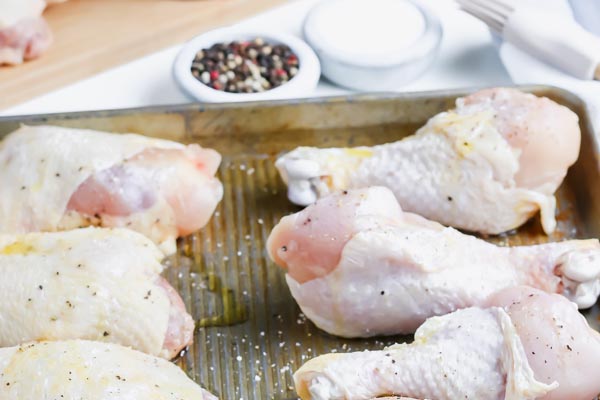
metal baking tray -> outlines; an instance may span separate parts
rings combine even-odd
[[[200,384],[223,399],[233,400],[294,399],[292,373],[306,360],[322,353],[374,349],[396,342],[412,340],[407,336],[356,340],[339,339],[320,331],[303,316],[288,291],[282,271],[269,261],[264,246],[272,226],[284,215],[299,210],[287,201],[285,188],[272,163],[278,154],[300,145],[327,146],[348,146],[371,145],[398,140],[413,133],[431,116],[452,107],[456,98],[474,90],[372,95],[242,104],[194,105],[110,111],[0,118],[0,137],[17,128],[19,124],[50,124],[118,132],[132,132],[215,148],[224,155],[219,175],[225,186],[224,198],[208,226],[201,231],[179,241],[178,253],[165,261],[172,266],[166,273],[167,278],[179,291],[197,323],[194,343],[177,362]],[[600,237],[600,189],[598,140],[593,134],[585,105],[576,96],[556,88],[535,86],[520,89],[546,96],[570,108],[579,115],[582,134],[581,155],[557,193],[559,228],[550,238],[543,234],[538,221],[531,221],[515,233],[486,239],[506,245],[527,244],[574,238]],[[600,328],[598,304],[585,314],[593,327]]]

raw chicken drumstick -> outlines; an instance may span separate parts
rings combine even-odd
[[[562,293],[583,308],[595,303],[600,292],[600,245],[597,239],[569,241],[511,248],[497,246],[410,213],[403,212],[391,191],[383,186],[331,194],[300,212],[283,218],[273,230],[267,244],[269,255],[277,264],[287,270],[286,279],[292,294],[306,315],[320,328],[332,334],[347,337],[362,337],[412,332],[428,318],[472,306],[480,306],[488,296],[504,288],[524,284],[550,292]]]
[[[75,340],[59,342],[47,342],[0,349],[0,398],[4,400],[52,400],[56,399],[117,400],[216,400],[217,398],[189,379],[184,372],[175,365],[165,360],[157,358],[114,344]]]
[[[482,91],[458,100],[455,109],[436,115],[414,135],[397,142],[371,147],[322,149],[301,147],[279,158],[276,163],[283,179],[288,185],[288,196],[295,204],[306,205],[313,203],[316,199],[336,190],[374,186],[386,186],[393,191],[403,209],[449,226],[482,233],[497,234],[519,227],[540,209],[544,231],[549,234],[556,228],[554,193],[561,183],[569,168],[578,158],[581,138],[577,115],[568,109],[546,98],[541,98],[512,89],[497,88]]]
[[[52,34],[49,27],[41,16],[47,4],[48,3],[60,2],[56,0],[0,0],[0,66],[4,64],[12,65],[20,64],[24,61],[30,60],[38,57],[48,49],[52,43]]]
[[[118,343],[157,356],[172,358],[192,341],[194,324],[177,292],[159,275],[162,270],[161,260],[163,255],[151,241],[140,234],[124,229],[86,228],[65,232],[12,235],[0,234],[0,347],[13,346],[32,341],[51,340],[84,339]]]
[[[175,252],[175,238],[193,232],[206,224],[222,197],[222,185],[214,176],[222,159],[216,151],[202,148],[196,144],[188,145],[131,134],[113,134],[48,126],[24,126],[6,137],[0,144],[0,232],[17,233],[64,230],[87,226],[126,227],[141,232],[160,245],[165,254]]]
[[[494,295],[485,308],[471,307],[443,316],[430,318],[416,331],[414,342],[410,344],[397,344],[381,351],[323,355],[307,362],[294,375],[297,392],[303,400],[364,400],[393,395],[406,396],[418,399],[454,400],[459,399],[494,400],[588,400],[600,393],[600,335],[590,327],[575,305],[563,297],[526,287],[517,287],[504,290]]]

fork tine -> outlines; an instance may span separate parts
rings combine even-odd
[[[500,13],[487,7],[483,4],[476,0],[457,0],[461,6],[463,10],[486,23],[492,29],[501,34],[503,30],[504,22],[506,21],[506,17]]]
[[[501,16],[503,20],[506,20],[508,16],[514,9],[506,3],[501,0],[470,0],[471,2],[476,3],[485,8]]]
[[[483,22],[495,32],[499,34],[502,34],[502,28],[500,24],[492,19],[487,17],[486,15],[482,15],[472,11],[468,9],[463,9],[464,11],[477,19],[478,19]]]
[[[515,7],[515,3],[516,4],[514,0],[482,0],[477,2],[481,3],[485,3],[491,5],[496,6],[499,8],[505,9],[508,12],[514,11]],[[457,0],[458,3],[471,3],[476,0]]]
[[[501,16],[476,3],[471,0],[458,0],[463,10],[467,12],[476,18],[479,19],[489,25],[496,30],[502,31],[503,23]]]
[[[499,6],[504,8],[509,12],[513,12],[515,8],[515,0],[491,0],[493,1]]]

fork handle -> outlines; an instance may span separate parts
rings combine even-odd
[[[534,13],[522,7],[518,7],[509,17],[504,27],[503,32],[504,39],[521,48],[531,54],[580,79],[591,80],[596,76],[600,75],[600,39],[587,31],[575,22],[560,16],[549,15],[542,18],[536,18]]]

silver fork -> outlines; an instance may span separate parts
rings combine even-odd
[[[504,40],[513,44],[532,55],[580,79],[600,79],[600,39],[585,30],[572,19],[555,13],[547,12],[540,8],[508,0],[456,0],[462,9],[487,24],[493,31],[502,36]]]

